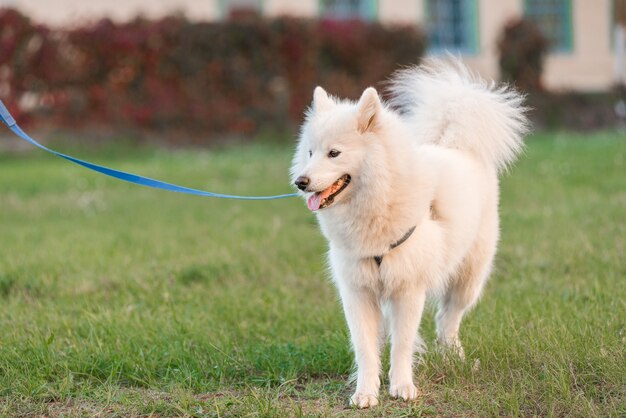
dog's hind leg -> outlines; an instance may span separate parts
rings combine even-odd
[[[436,317],[437,335],[438,343],[455,351],[460,357],[464,359],[464,352],[459,337],[459,328],[464,315],[478,300],[491,271],[497,244],[497,227],[490,237],[482,237],[477,241],[457,272],[452,278],[447,289],[439,301],[439,309]]]

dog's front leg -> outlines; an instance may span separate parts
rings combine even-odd
[[[389,374],[390,380],[389,393],[394,397],[398,397],[406,400],[415,399],[418,393],[413,381],[413,361],[418,339],[418,330],[424,306],[425,296],[425,290],[417,288],[404,289],[391,297],[389,301],[390,305],[390,318],[391,350],[390,361],[391,365]]]
[[[378,405],[378,395],[380,384],[380,342],[382,319],[382,315],[377,296],[369,289],[352,284],[340,286],[340,293],[346,318],[350,331],[357,369],[356,390],[350,400],[350,404],[362,408],[372,407]]]

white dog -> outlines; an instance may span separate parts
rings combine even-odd
[[[527,128],[523,98],[511,89],[488,84],[472,74],[456,59],[444,61],[430,60],[425,65],[400,72],[391,83],[392,100],[389,105],[382,102],[374,88],[366,88],[358,103],[332,98],[320,87],[315,88],[313,102],[302,128],[291,172],[293,180],[317,216],[322,232],[329,242],[329,259],[333,277],[340,294],[351,337],[357,367],[356,390],[349,401],[360,408],[377,406],[381,371],[380,354],[386,319],[391,345],[389,393],[405,400],[416,398],[418,392],[413,380],[412,365],[419,337],[418,330],[426,295],[437,298],[439,309],[436,317],[438,341],[463,356],[458,334],[462,317],[476,302],[491,271],[499,235],[498,200],[498,173],[516,158],[522,148],[522,137]]]

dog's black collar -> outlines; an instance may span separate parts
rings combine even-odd
[[[399,246],[407,240],[412,234],[416,228],[416,226],[413,226],[406,232],[404,236],[394,243],[390,245],[390,250],[391,250]],[[380,256],[375,256],[373,257],[379,268],[383,260],[383,255],[378,255]]]

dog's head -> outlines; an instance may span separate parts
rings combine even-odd
[[[349,196],[359,179],[359,174],[371,143],[378,130],[383,107],[375,89],[371,87],[365,90],[357,103],[337,100],[329,96],[323,88],[317,87],[314,92],[313,101],[301,130],[298,146],[295,153],[291,170],[292,180],[306,199],[310,210],[314,211],[338,204]]]

